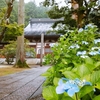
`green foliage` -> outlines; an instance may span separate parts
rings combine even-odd
[[[56,0],[44,0],[43,5],[45,6],[49,6],[50,8],[48,12],[48,16],[53,19],[63,18],[64,19],[63,22],[59,22],[62,23],[64,26],[64,24],[70,28],[71,29],[78,27],[82,27],[87,24],[91,22],[98,26],[98,27],[100,31],[99,25],[100,27],[100,3],[99,3],[100,1],[98,0],[75,0],[72,2],[76,2],[77,3],[79,7],[76,9],[72,9],[74,8],[69,6],[71,6],[72,0],[68,0],[62,1],[63,3],[61,4],[64,4],[64,6],[59,3],[61,2],[57,2]],[[75,14],[76,14],[78,18],[77,20],[73,19],[72,20],[72,15]],[[63,30],[63,31],[67,32],[64,30]],[[81,26],[79,25],[82,24]]]
[[[79,94],[80,99],[81,98],[85,96],[87,94],[88,94],[93,91],[93,87],[91,86],[85,86],[81,88]]]
[[[12,14],[11,12],[10,21],[11,23],[16,22],[17,22],[17,17],[16,17],[18,13],[18,1],[16,0],[14,0]],[[0,9],[2,9],[6,8],[7,10],[7,7],[6,0],[0,0]],[[1,13],[1,12],[0,11],[0,13]],[[4,16],[3,15],[3,17],[4,17]],[[1,19],[1,18],[0,17],[0,19]]]
[[[4,4],[3,5],[0,9],[0,36],[1,38],[2,34],[4,36],[2,38],[4,39],[2,39],[0,38],[1,39],[1,41],[5,41],[16,40],[17,36],[23,35],[22,34],[24,31],[24,25],[19,25],[15,22],[14,21],[13,17],[11,22],[12,22],[14,23],[10,24],[5,23],[10,19],[5,19],[6,9],[7,11],[6,5],[5,5],[6,3],[6,2],[5,1],[1,1],[0,2],[3,2],[4,3],[5,2],[5,3],[5,4]],[[17,16],[17,15],[18,14],[14,15]],[[4,7],[6,8],[3,8]],[[15,18],[16,18],[16,17],[15,16]],[[16,19],[16,21],[17,21],[17,20]]]
[[[48,12],[48,16],[53,19],[55,19],[63,17],[63,12],[61,12],[59,8],[57,7],[59,6],[53,6]]]
[[[16,40],[17,38],[17,36],[21,36],[23,34],[24,30],[22,29],[24,29],[24,25],[18,25],[17,23],[13,23],[13,24],[6,25],[6,24],[1,25],[1,27],[7,27],[7,29],[5,33],[5,35],[3,41]]]
[[[11,23],[18,22],[18,16],[17,18],[18,14],[18,1],[16,0],[13,2],[13,8],[12,12],[10,16],[10,21]]]
[[[43,95],[44,99],[51,100],[58,100],[58,96],[57,95],[54,87],[52,86],[47,86],[49,87],[45,87],[43,90]]]
[[[98,94],[100,93],[100,55],[98,49],[100,46],[100,41],[96,43],[95,42],[96,39],[99,39],[99,34],[97,31],[97,27],[85,27],[85,30],[79,29],[78,31],[77,29],[73,30],[69,30],[65,35],[61,36],[58,42],[52,48],[53,53],[50,58],[50,54],[45,57],[46,64],[50,64],[53,66],[42,75],[46,77],[46,81],[44,83],[43,88],[43,95],[46,100],[53,100],[52,98],[56,99],[57,100],[64,100],[61,98],[65,98],[64,99],[68,97],[68,100],[95,100],[99,98]],[[56,95],[55,97],[57,98],[52,97],[55,95],[50,96],[46,97],[47,91],[44,89],[49,87],[51,89],[53,88],[54,90],[50,91],[52,95],[55,90],[56,90],[57,84],[59,80],[59,79],[63,78],[64,77],[71,80],[73,79],[73,80],[77,78],[81,80],[87,80],[87,81],[92,83],[93,84],[89,86],[87,85],[82,87],[80,90],[77,94],[77,96],[69,97],[67,93],[65,92],[62,94]],[[77,98],[77,99],[74,98],[78,97]]]
[[[100,95],[99,95],[97,96],[92,100],[100,100]]]
[[[41,6],[37,6],[34,2],[31,1],[25,4],[25,24],[26,26],[29,22],[30,18],[47,18],[48,17],[46,11],[47,13],[48,8],[46,7]]]
[[[0,55],[4,56],[6,58],[6,62],[9,64],[13,64],[11,63],[14,62],[14,59],[16,55],[16,49],[17,45],[16,41],[10,41],[9,44],[5,45],[2,50],[1,48],[0,51]],[[25,45],[25,56],[27,52],[32,54],[31,58],[32,57],[36,56],[35,55],[35,52],[33,48],[30,48],[28,44],[27,45],[27,41],[24,42],[26,42]],[[18,63],[20,64],[20,60]],[[24,63],[22,65],[26,63],[24,61]],[[20,67],[21,67],[21,66],[20,65]]]
[[[2,55],[6,58],[6,62],[9,64],[10,64],[15,61],[14,60],[16,54],[15,50],[16,52],[16,44],[13,40],[12,42],[9,43],[11,44],[5,45],[3,49],[0,49],[0,55]]]
[[[6,5],[6,4],[5,0],[0,0],[0,8],[4,8]]]

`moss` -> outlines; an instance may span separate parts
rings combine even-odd
[[[22,62],[21,60],[17,60],[19,61],[14,65],[14,67],[21,68],[29,68],[29,67],[25,60]]]

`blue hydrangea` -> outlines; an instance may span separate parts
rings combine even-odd
[[[77,78],[74,80],[75,82],[78,86],[83,87],[85,85],[92,85],[92,83],[90,82],[85,81],[87,80],[80,80]]]
[[[58,85],[56,88],[56,92],[57,94],[61,94],[65,92],[67,92],[67,93],[71,98],[75,93],[79,92],[81,86],[82,87],[85,85],[93,85],[91,83],[86,81],[87,80],[82,80],[82,81],[77,78],[74,80],[69,80],[65,78],[63,78],[59,80]]]
[[[77,92],[79,92],[79,87],[77,86],[78,85],[73,82],[75,81],[68,81],[64,83],[62,79],[60,79],[58,83],[58,85],[56,89],[56,93],[59,94],[63,94],[61,93],[67,92],[70,97],[71,95],[71,97]]]

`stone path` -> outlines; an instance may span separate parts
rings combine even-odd
[[[0,77],[0,100],[29,100],[41,92],[41,86],[43,83],[45,79],[45,78],[40,75],[45,72],[49,67],[43,66],[44,67],[40,67],[32,68],[28,70],[21,72],[13,74],[6,76],[4,76]]]

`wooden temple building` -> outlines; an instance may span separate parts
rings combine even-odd
[[[35,19],[30,19],[28,26],[25,28],[24,33],[24,37],[30,41],[29,45],[35,49],[37,59],[38,58],[40,58],[41,51],[43,55],[45,55],[53,52],[52,51],[51,49],[50,49],[53,44],[57,41],[60,36],[60,35],[53,33],[55,32],[49,32],[48,34],[48,31],[52,31],[52,26],[56,20],[57,21],[59,20],[57,19],[42,18],[41,19],[39,18],[33,18]]]

